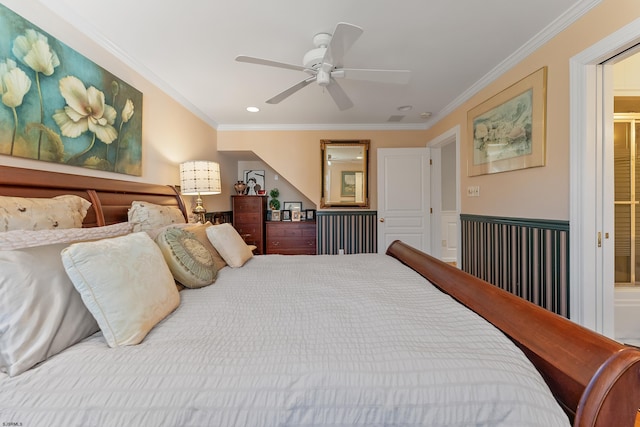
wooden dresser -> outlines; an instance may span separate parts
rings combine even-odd
[[[232,197],[233,221],[233,226],[243,238],[247,244],[251,244],[256,246],[255,254],[264,254],[265,242],[265,224],[267,204],[267,196],[236,195]]]
[[[266,254],[272,254],[295,255],[316,255],[316,221],[310,221],[293,222],[283,221],[281,222],[275,221],[266,223]]]

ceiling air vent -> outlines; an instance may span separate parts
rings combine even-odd
[[[405,116],[403,115],[392,115],[388,118],[387,122],[398,122],[402,121]]]

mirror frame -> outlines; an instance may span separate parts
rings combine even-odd
[[[331,140],[321,139],[321,199],[320,208],[331,208],[335,207],[346,208],[369,208],[369,170],[369,156],[370,140]],[[363,147],[363,156],[362,163],[364,174],[364,202],[341,202],[327,201],[325,193],[326,159],[325,161],[327,147],[332,147],[345,146],[352,146]]]

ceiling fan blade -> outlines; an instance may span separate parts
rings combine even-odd
[[[329,93],[338,107],[340,111],[342,111],[353,107],[353,103],[338,83],[332,80],[330,84],[326,86]]]
[[[398,84],[407,84],[409,81],[411,72],[407,70],[393,70],[371,69],[354,69],[344,68],[342,69],[334,70],[331,74],[332,77],[337,78],[344,78],[356,80],[362,80],[385,83]]]
[[[330,64],[334,67],[341,67],[343,63],[343,58],[346,53],[363,32],[363,28],[350,24],[341,22],[337,24],[322,61]]]
[[[260,58],[253,57],[241,55],[235,58],[236,61],[241,62],[250,63],[274,67],[294,70],[301,71],[307,71],[306,68],[298,65],[269,60]]]
[[[294,93],[303,88],[315,80],[316,78],[314,75],[294,85],[275,96],[266,101],[266,103],[271,104],[277,104],[285,99]]]

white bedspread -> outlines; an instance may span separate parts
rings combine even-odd
[[[110,349],[100,333],[16,377],[0,379],[0,423],[19,423],[25,427],[50,426],[400,426],[569,426],[568,419],[553,399],[545,383],[521,352],[499,331],[424,281],[420,276],[384,255],[295,256],[256,256],[240,269],[223,268],[216,284],[202,289],[182,291],[180,307],[153,330],[140,345]]]

